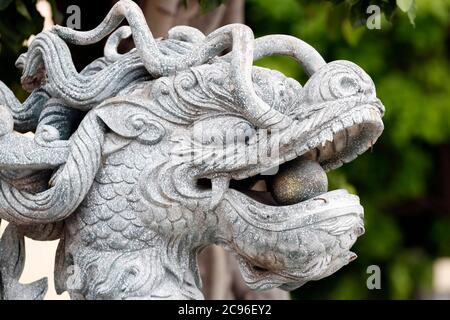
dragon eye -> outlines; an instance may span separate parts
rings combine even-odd
[[[360,79],[353,74],[348,72],[338,72],[329,78],[328,86],[324,86],[321,90],[322,98],[323,96],[326,100],[334,98],[343,98],[352,96],[363,92],[362,87],[361,89]]]
[[[343,96],[348,96],[353,95],[361,91],[360,86],[358,82],[355,78],[347,76],[342,76],[344,77],[340,78],[339,85],[339,90],[338,88],[339,93]]]

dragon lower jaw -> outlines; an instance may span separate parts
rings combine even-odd
[[[246,282],[252,289],[261,290],[277,287],[287,290],[292,290],[311,280],[318,280],[331,274],[355,259],[356,255],[350,250],[358,237],[364,233],[363,210],[358,197],[350,194],[345,190],[335,190],[296,204],[285,206],[276,206],[264,204],[241,192],[234,190],[229,190],[226,194],[223,202],[219,208],[219,212],[227,212],[227,222],[222,225],[232,225],[233,233],[229,240],[223,242],[237,254],[242,274]]]

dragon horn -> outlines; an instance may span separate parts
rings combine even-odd
[[[305,42],[297,38],[286,35],[270,35],[257,38],[255,41],[255,45],[254,60],[257,60],[267,56],[280,55],[290,56],[300,63],[309,76],[313,74],[319,69],[326,64],[326,63],[322,56],[311,46]]]
[[[326,64],[325,60],[323,58],[314,48],[305,42],[297,38],[286,35],[268,35],[255,39],[253,58],[255,61],[268,56],[279,55],[289,56],[296,60],[304,69],[309,76],[315,73],[319,69]],[[231,61],[231,53],[230,53],[220,58],[226,61]]]
[[[257,95],[254,89],[252,79],[252,73],[254,50],[254,38],[252,30],[247,26],[240,24],[234,24],[219,28],[216,32],[224,33],[228,31],[232,38],[232,47],[231,58],[231,72],[230,76],[232,80],[234,97],[240,106],[243,113],[249,121],[261,128],[277,128],[282,129],[290,125],[292,121],[289,117],[272,108]]]

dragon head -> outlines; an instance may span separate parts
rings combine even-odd
[[[336,61],[323,66],[310,78],[303,88],[295,80],[287,78],[277,72],[254,68],[253,80],[257,94],[273,109],[287,116],[289,125],[274,129],[261,127],[238,114],[211,115],[198,119],[190,128],[190,136],[184,131],[173,150],[174,156],[179,152],[183,155],[176,165],[180,174],[173,179],[177,190],[187,190],[196,197],[204,197],[209,207],[204,209],[219,212],[220,220],[217,225],[221,231],[215,237],[216,241],[224,244],[237,255],[244,279],[251,288],[264,289],[276,286],[286,289],[293,289],[310,280],[318,280],[333,273],[357,257],[350,250],[357,237],[363,234],[363,209],[357,196],[348,194],[345,190],[327,191],[326,171],[335,169],[354,159],[372,146],[383,130],[382,116],[384,112],[383,106],[377,98],[372,80],[360,67],[348,61]]]
[[[373,82],[361,68],[349,61],[336,61],[321,66],[303,87],[298,82],[275,71],[252,66],[251,76],[255,97],[268,108],[258,116],[242,110],[242,104],[250,106],[253,102],[235,94],[236,85],[230,70],[232,66],[227,61],[202,65],[180,73],[171,78],[159,78],[138,95],[149,97],[153,102],[135,101],[136,105],[150,105],[152,115],[145,119],[141,117],[135,118],[134,127],[147,126],[145,138],[158,146],[150,157],[153,163],[143,170],[140,186],[143,197],[155,208],[194,213],[178,231],[200,232],[211,243],[221,244],[236,254],[245,282],[254,289],[266,289],[277,286],[289,291],[311,280],[317,280],[330,275],[357,257],[350,249],[358,237],[364,233],[363,210],[358,198],[344,190],[327,191],[326,171],[335,169],[354,159],[372,146],[383,131],[382,115],[385,109],[376,96]],[[172,224],[166,228],[157,226],[159,232],[170,234],[177,232]],[[111,114],[101,118],[108,124],[108,118],[126,117]],[[147,218],[150,225],[156,225],[156,220]],[[158,181],[157,186],[147,181]]]
[[[22,71],[21,83],[23,87],[26,91],[31,92],[45,84],[46,77],[45,66],[44,60],[42,56],[42,50],[36,49],[34,48],[39,45],[40,39],[32,42],[28,52],[21,54],[17,60],[15,64],[18,69]]]

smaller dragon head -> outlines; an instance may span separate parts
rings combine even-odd
[[[28,52],[20,55],[15,64],[18,69],[22,71],[21,84],[25,91],[31,92],[36,89],[41,87],[45,82],[45,68],[44,61],[40,55],[33,54],[33,59],[29,59],[30,55]]]
[[[56,60],[71,59],[71,54],[69,50],[62,40],[58,38],[55,34],[50,31],[44,31],[34,37],[26,53],[21,54],[16,61],[16,68],[22,71],[21,82],[22,86],[26,91],[31,92],[36,89],[41,87],[46,84],[49,70],[46,68],[54,68],[54,66],[59,64]],[[51,63],[46,63],[44,57],[51,58]],[[67,63],[64,67],[68,69],[73,66]],[[57,81],[63,79],[55,79]]]

